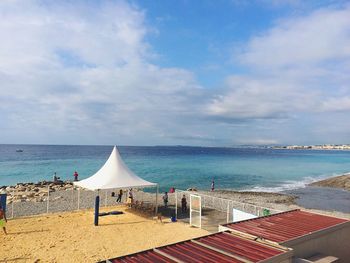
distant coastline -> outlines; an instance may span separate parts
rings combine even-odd
[[[321,145],[296,145],[278,146],[272,146],[268,148],[277,149],[286,149],[299,150],[297,149],[306,150],[350,150],[350,144],[325,144]]]

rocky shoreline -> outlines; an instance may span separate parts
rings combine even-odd
[[[7,197],[7,204],[22,202],[26,202],[30,201],[37,202],[42,202],[47,201],[48,189],[50,189],[50,193],[58,191],[67,191],[72,190],[74,184],[70,181],[60,181],[56,182],[48,181],[43,181],[36,183],[18,183],[13,186],[4,186],[0,187],[0,192],[6,192],[8,196]]]
[[[96,192],[81,189],[79,194],[72,181],[60,181],[56,182],[48,181],[42,181],[37,183],[19,183],[13,186],[0,186],[0,193],[7,192],[7,204],[12,204],[8,206],[8,211],[13,217],[26,216],[50,212],[54,212],[73,211],[79,209],[93,208]],[[304,209],[298,203],[299,194],[281,193],[259,192],[224,190],[219,190],[212,191],[197,191],[201,194],[222,198],[253,205],[282,211],[299,208]],[[349,190],[348,183],[350,180],[350,174],[330,178],[312,184],[313,186],[330,187],[338,187]],[[112,190],[100,192],[101,205],[116,205],[116,197],[111,195]],[[134,189],[134,194],[137,199],[150,202],[154,202],[155,194],[144,192],[141,190]],[[350,214],[319,210],[319,212],[346,218],[350,218]],[[169,194],[169,204],[175,203],[174,194]],[[162,194],[160,194],[158,203],[162,204]],[[127,195],[124,191],[123,203]],[[48,197],[48,189],[50,189],[49,199]]]

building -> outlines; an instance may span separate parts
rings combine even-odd
[[[281,263],[305,263],[320,262],[324,263],[339,262],[350,262],[350,221],[346,220],[298,210],[293,210],[285,212],[223,225],[219,225],[219,232],[205,236],[143,251],[107,260],[101,262],[136,262],[176,262],[180,263],[189,262],[223,263],[227,262],[246,263],[258,262]]]
[[[243,221],[235,223],[226,224],[219,227],[220,231],[225,231],[229,230],[236,233],[242,233],[248,237],[262,239],[293,249],[293,254],[295,258],[310,258],[318,254],[321,255],[338,258],[338,262],[350,262],[350,221],[346,220],[298,210],[290,211],[263,217]],[[331,261],[323,261],[326,262],[333,262]]]

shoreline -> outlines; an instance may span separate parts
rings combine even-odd
[[[242,191],[222,189],[211,191],[198,190],[197,192],[202,194],[231,200],[268,208],[279,210],[302,209],[311,211],[350,219],[350,211],[342,209],[333,211],[331,210],[335,208],[330,205],[333,198],[324,201],[329,203],[320,207],[315,200],[313,204],[307,200],[312,200],[318,197],[322,198],[323,193],[337,194],[336,189],[343,189],[350,192],[350,173],[331,177],[308,184],[302,188],[280,192],[252,191],[246,190]],[[51,181],[44,181],[35,183],[18,183],[12,186],[0,186],[0,192],[7,191],[7,203],[10,210],[14,204],[14,211],[15,217],[22,216],[27,216],[45,213],[48,193],[48,187],[50,187],[50,212],[69,211],[76,209],[78,200],[78,191],[73,189],[73,181],[61,181],[55,183]],[[80,209],[92,208],[95,192],[87,190],[81,189],[80,192],[81,197],[80,204]],[[101,194],[101,203],[110,205],[116,202],[111,195],[113,190],[108,190]],[[156,194],[134,189],[136,195],[140,196],[144,200],[153,201]],[[159,194],[160,204],[162,194]],[[124,192],[123,199],[126,195],[126,192]],[[336,198],[341,198],[341,195]]]
[[[331,177],[308,184],[308,186],[328,187],[332,188],[336,188],[345,190],[350,191],[350,173],[344,173],[346,174]]]

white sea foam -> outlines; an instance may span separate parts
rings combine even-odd
[[[342,175],[350,174],[350,172],[346,173],[337,174],[335,173],[330,176],[329,174],[325,175],[322,175],[314,177],[305,177],[302,179],[297,181],[295,180],[289,180],[277,186],[269,187],[263,186],[259,186],[259,185],[252,188],[246,189],[241,190],[241,191],[262,192],[282,192],[297,189],[303,188],[312,183],[318,181],[325,179]]]

